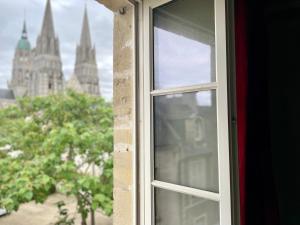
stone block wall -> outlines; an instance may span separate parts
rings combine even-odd
[[[113,77],[113,89],[114,95],[113,99],[114,109],[114,219],[114,225],[133,225],[134,221],[133,215],[134,203],[133,174],[133,161],[135,122],[135,117],[134,86],[135,66],[134,33],[134,6],[126,0],[99,0],[99,2],[103,4],[114,12],[114,54],[113,58],[114,60],[113,67],[114,72]]]

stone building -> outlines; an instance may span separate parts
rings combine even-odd
[[[81,38],[80,43],[77,47],[76,52],[76,60],[74,72],[69,81],[66,81],[63,72],[63,64],[61,58],[59,43],[59,39],[55,33],[51,4],[51,0],[47,0],[41,31],[36,41],[36,47],[32,49],[29,41],[25,21],[21,38],[18,43],[15,52],[15,56],[13,62],[12,77],[8,85],[10,89],[12,89],[15,97],[34,96],[45,96],[52,94],[63,92],[66,89],[73,89],[79,92],[83,92],[92,95],[99,96],[100,92],[98,72],[96,57],[96,49],[92,44],[87,9],[85,9],[83,21]]]

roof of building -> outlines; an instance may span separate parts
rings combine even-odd
[[[18,43],[17,48],[23,50],[30,50],[31,48],[31,46],[28,40],[20,39]]]
[[[0,99],[7,99],[14,100],[15,98],[14,94],[12,89],[0,89]]]

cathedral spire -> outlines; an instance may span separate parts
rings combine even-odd
[[[19,40],[17,45],[17,49],[22,50],[28,50],[28,52],[31,48],[30,42],[29,42],[27,33],[26,22],[24,18],[22,33],[21,39]]]
[[[44,16],[42,28],[41,35],[44,36],[51,37],[55,37],[54,25],[53,24],[53,19],[51,5],[51,0],[47,0],[47,3]]]
[[[43,21],[41,32],[39,36],[38,37],[36,47],[36,54],[44,54],[55,55],[60,57],[59,42],[58,38],[56,38],[53,20],[51,5],[51,0],[47,0],[44,16]]]
[[[87,7],[85,6],[83,21],[81,34],[80,43],[77,47],[76,52],[76,57],[74,73],[76,77],[82,88],[83,92],[96,96],[100,95],[99,81],[97,64],[96,57],[96,49],[92,45],[91,36],[87,11]]]
[[[22,39],[27,39],[28,36],[27,35],[26,21],[24,18],[23,28],[22,33]]]
[[[83,47],[91,48],[91,39],[89,23],[88,15],[87,11],[87,7],[85,6],[84,16],[83,20],[81,36],[80,45]]]

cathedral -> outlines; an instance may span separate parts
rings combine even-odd
[[[13,63],[12,75],[11,80],[8,84],[15,97],[36,96],[45,96],[52,94],[63,92],[66,89],[73,89],[79,92],[85,93],[96,96],[100,95],[99,79],[98,74],[98,70],[96,58],[96,49],[92,44],[88,16],[87,9],[85,8],[81,33],[80,42],[76,49],[76,58],[74,68],[74,73],[68,81],[65,80],[62,68],[62,63],[59,45],[59,40],[55,33],[51,5],[51,0],[47,0],[41,31],[37,39],[35,48],[32,48],[27,35],[26,21],[24,21],[23,29],[21,38],[18,42],[15,52]]]

